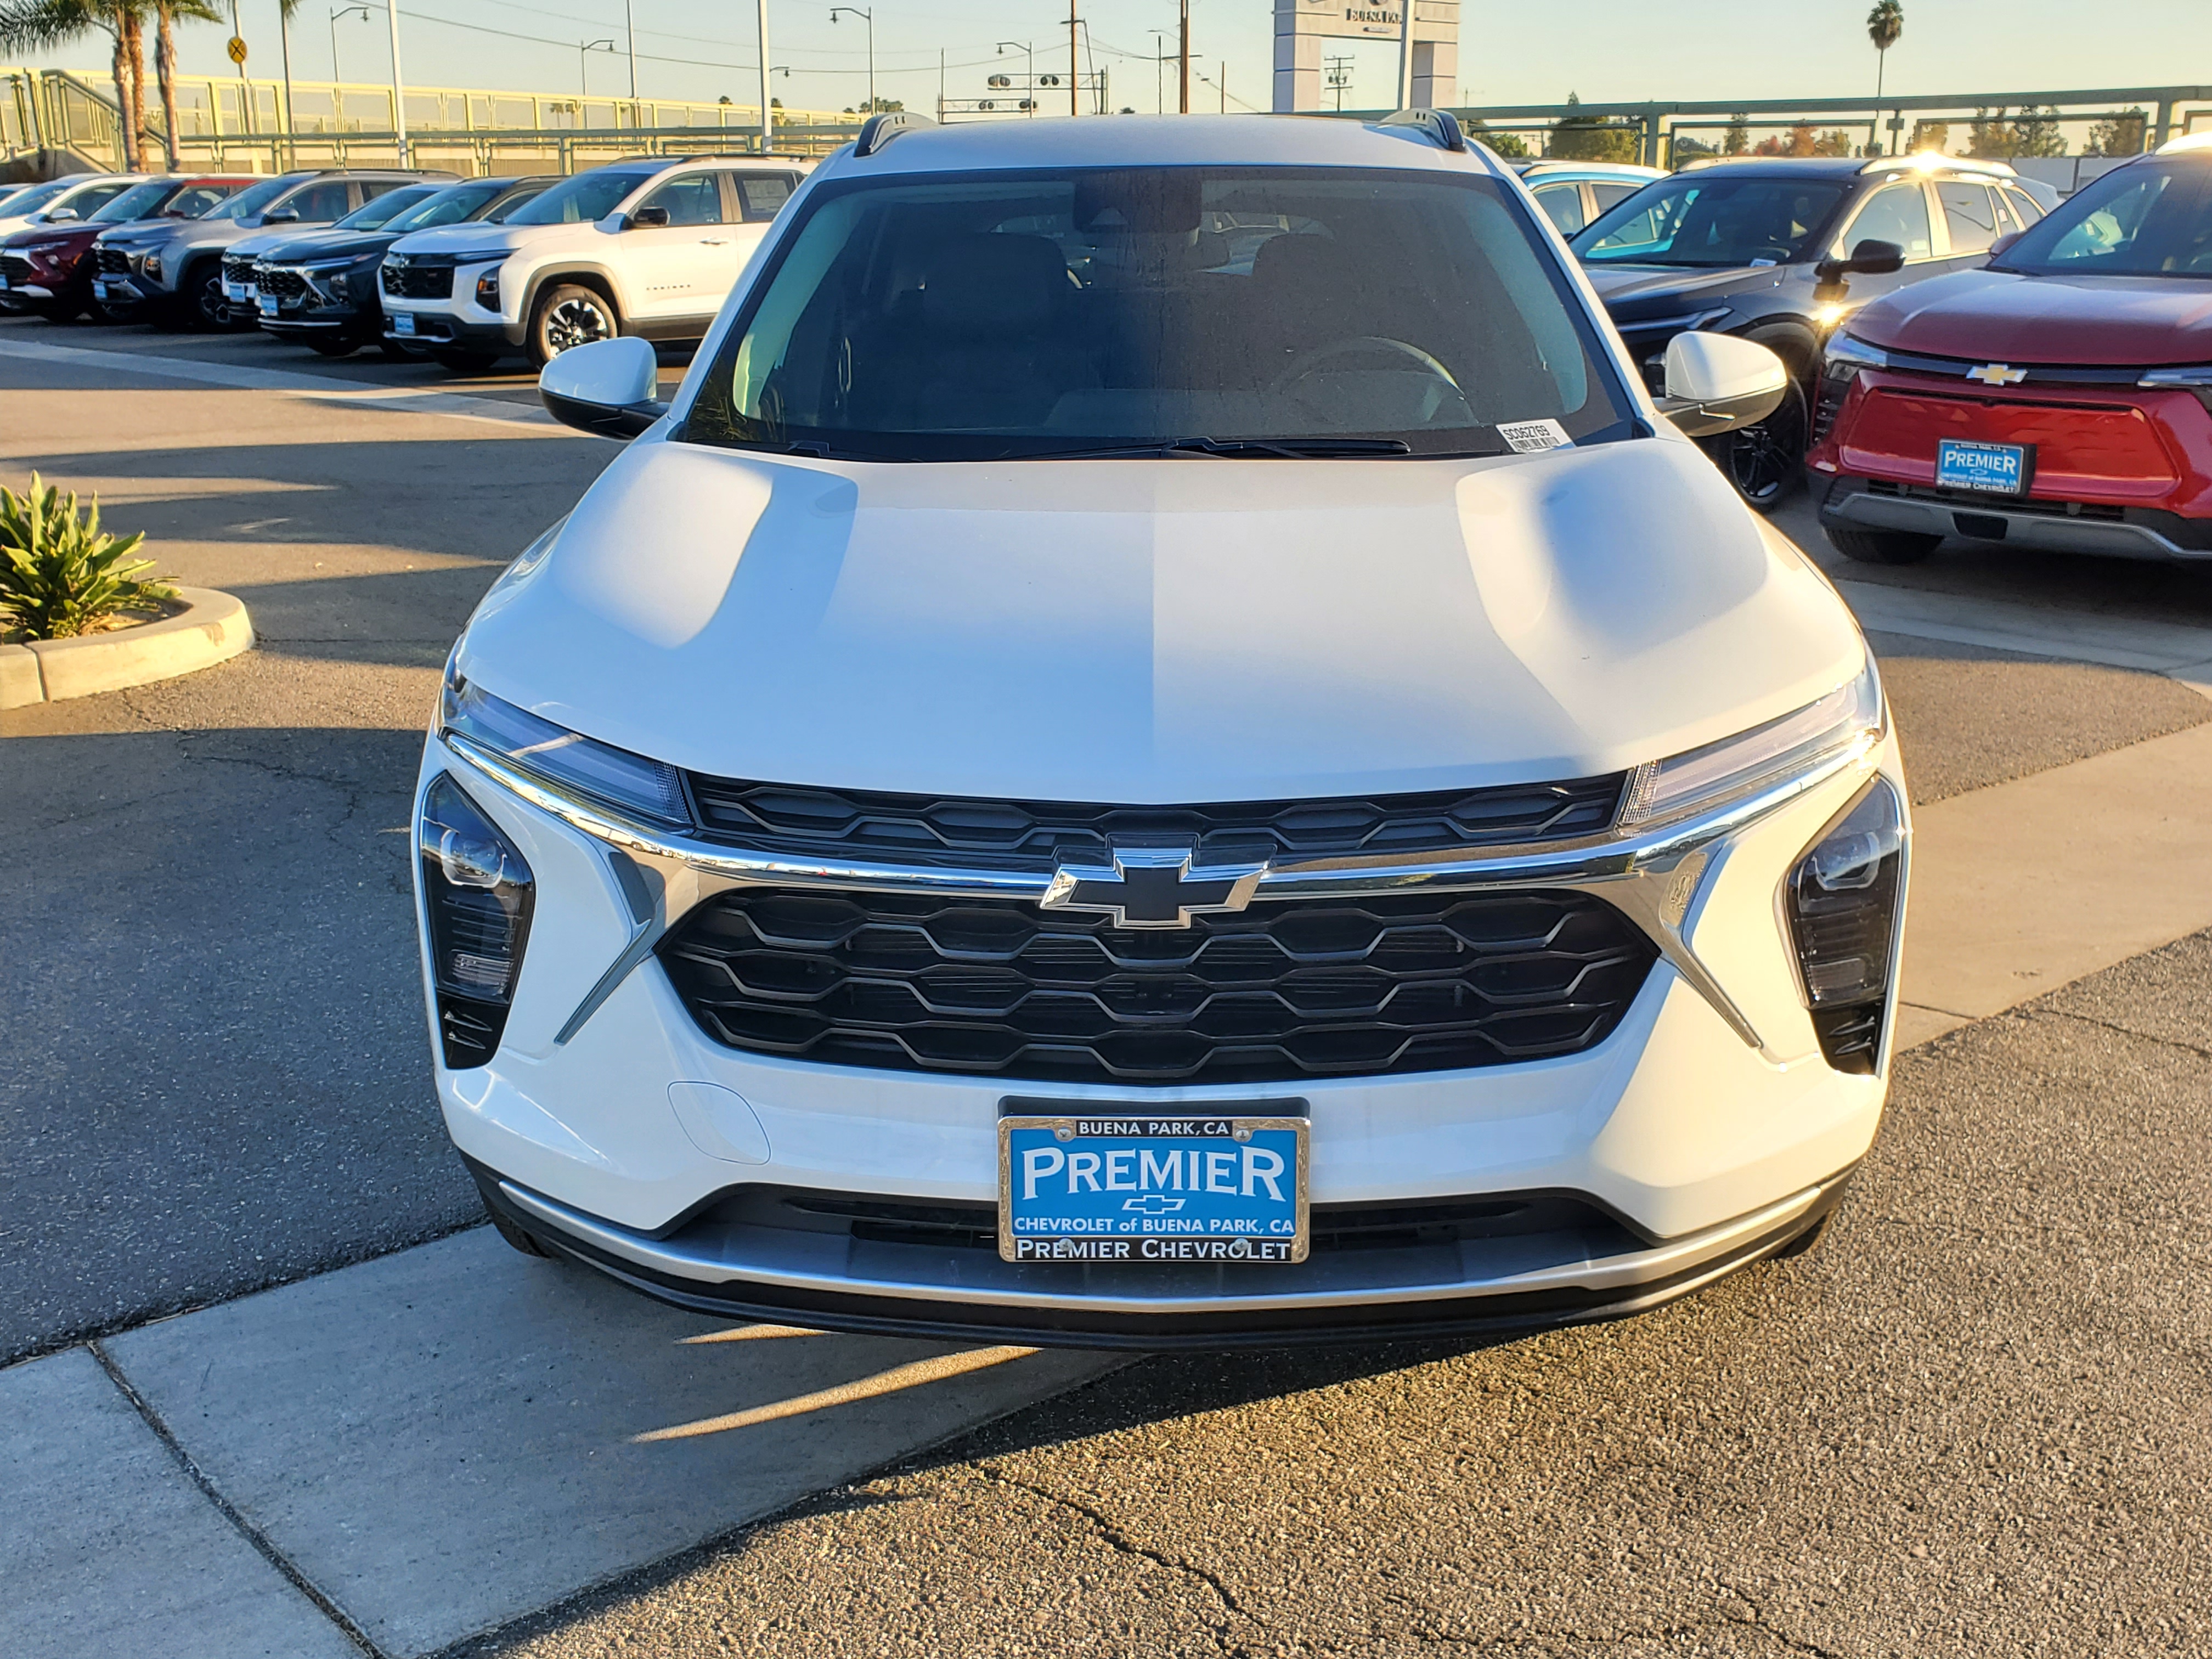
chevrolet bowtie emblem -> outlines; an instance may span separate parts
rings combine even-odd
[[[1157,1216],[1178,1212],[1183,1209],[1187,1200],[1180,1197],[1170,1197],[1157,1194],[1146,1194],[1139,1197],[1133,1197],[1124,1200],[1123,1212]]]
[[[1109,914],[1116,927],[1188,928],[1194,915],[1243,910],[1249,902],[1267,865],[1266,860],[1210,866],[1194,866],[1195,848],[1188,842],[1171,846],[1112,848],[1107,866],[1061,863],[1040,903],[1047,909]]]
[[[1990,363],[1974,368],[1967,372],[1966,378],[1993,386],[2002,386],[2021,383],[2027,378],[2027,371],[2001,363]]]

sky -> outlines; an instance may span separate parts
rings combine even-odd
[[[1877,64],[1863,21],[1871,0],[1581,0],[1562,7],[1465,0],[1460,52],[1462,103],[1562,102],[1571,90],[1586,101],[1845,96],[1871,94]],[[1888,56],[1885,85],[1891,93],[2014,92],[2212,82],[2212,4],[2185,0],[1906,0],[1905,33]],[[409,85],[575,92],[582,41],[612,40],[582,60],[593,95],[627,95],[625,0],[399,0],[404,70]],[[1034,44],[1039,74],[1066,64],[1068,15],[1050,0],[872,0],[878,92],[927,112],[943,87],[952,98],[986,96],[985,76],[1024,66],[1022,43]],[[757,84],[757,38],[751,0],[630,0],[642,95],[749,102]],[[867,24],[856,15],[832,23],[829,0],[769,0],[774,94],[792,108],[843,109],[867,96]],[[1272,14],[1268,0],[1192,0],[1196,107],[1238,107],[1267,109],[1270,101]],[[1106,68],[1112,106],[1152,110],[1157,82],[1174,102],[1173,64],[1162,76],[1151,57],[1177,24],[1174,0],[1080,0],[1089,70]],[[331,77],[334,27],[343,79],[380,82],[391,74],[383,3],[331,22],[340,0],[300,0],[291,27],[293,73],[303,80]],[[1352,77],[1346,107],[1381,107],[1395,102],[1395,45],[1345,42]],[[278,0],[236,0],[252,74],[279,74]],[[191,75],[233,74],[222,25],[189,24],[179,28],[180,70]],[[106,69],[106,38],[32,59],[33,66]]]

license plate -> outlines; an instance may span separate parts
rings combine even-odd
[[[276,316],[279,310],[279,301],[272,296],[260,296],[258,302],[259,313],[264,316]]]
[[[0,291],[6,291],[9,286],[8,279],[3,274],[0,274]]]
[[[95,299],[106,301],[111,296],[111,290],[108,280],[103,277],[94,279],[93,290]]]
[[[2021,495],[2027,492],[2033,472],[2033,447],[1942,439],[1938,444],[1936,486],[1992,495]]]
[[[1013,1262],[1073,1261],[1169,1265],[1297,1263],[1305,1260],[1309,1250],[1308,1160],[1310,1122],[1298,1102],[1256,1102],[1255,1115],[1167,1115],[1154,1109],[1121,1111],[1104,1103],[1073,1113],[1063,1103],[1010,1101],[1000,1121],[1000,1255]]]
[[[416,319],[411,313],[396,313],[392,319],[393,332],[400,336],[413,336],[416,331]]]
[[[223,285],[225,295],[228,300],[240,303],[250,303],[256,298],[252,285],[226,281]]]

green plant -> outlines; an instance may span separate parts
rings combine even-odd
[[[174,594],[172,588],[139,578],[153,561],[124,563],[144,542],[143,532],[119,539],[101,531],[97,501],[82,513],[74,491],[64,497],[33,472],[29,490],[21,496],[0,485],[0,620],[37,640],[77,636],[123,611],[148,607]]]

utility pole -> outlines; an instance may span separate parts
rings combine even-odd
[[[1189,0],[1181,0],[1180,12],[1179,80],[1179,113],[1190,113],[1190,21]]]
[[[1401,13],[1397,102],[1395,106],[1400,109],[1411,108],[1413,102],[1413,26],[1414,12],[1414,0],[1400,0]]]
[[[1350,67],[1354,59],[1348,56],[1335,56],[1324,59],[1327,87],[1335,94],[1335,109],[1340,113],[1343,107],[1344,96],[1351,80]]]
[[[397,0],[386,0],[391,46],[393,106],[399,167],[405,167],[408,158],[408,144],[399,31],[398,18]]]
[[[638,82],[633,10],[633,0],[625,0],[625,36],[628,51],[629,78],[629,96],[633,106],[632,117],[634,126],[644,126],[638,106]]]
[[[1070,70],[1069,88],[1071,117],[1079,116],[1079,73],[1078,0],[1070,0]]]
[[[280,4],[280,42],[284,86],[283,128],[287,141],[287,168],[296,167],[296,145],[292,137],[294,129],[292,83],[289,46],[289,12]],[[175,133],[169,133],[168,137],[172,170],[176,167]]]
[[[773,126],[770,93],[770,67],[769,0],[757,0],[760,64],[759,92],[762,152],[765,155],[773,154]]]

